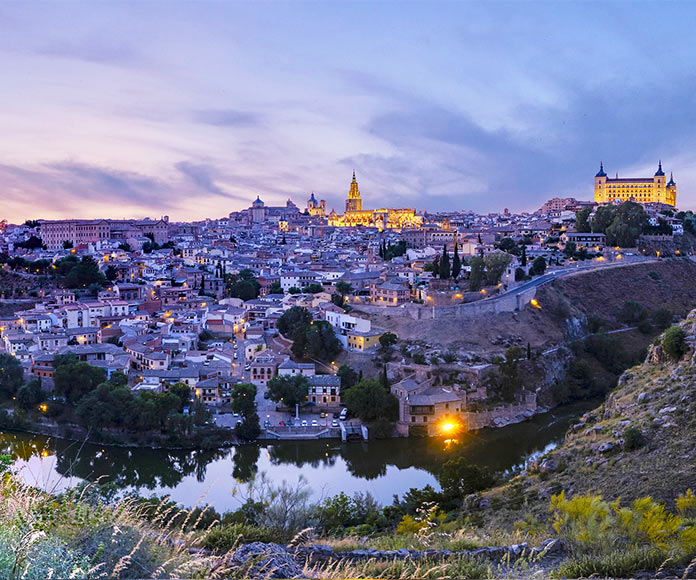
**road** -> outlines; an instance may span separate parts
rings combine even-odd
[[[626,256],[620,261],[605,262],[599,263],[595,262],[588,264],[578,262],[575,266],[560,268],[538,277],[531,280],[504,292],[491,297],[487,300],[494,300],[499,299],[505,296],[519,294],[552,281],[563,276],[573,274],[582,271],[595,270],[610,267],[617,267],[632,264],[658,261],[653,258],[647,258],[640,256]]]

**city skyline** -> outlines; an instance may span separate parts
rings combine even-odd
[[[694,140],[691,77],[682,73],[694,46],[689,33],[696,11],[688,4],[449,4],[385,3],[301,4],[106,4],[1,4],[0,60],[4,73],[0,175],[5,218],[14,222],[34,218],[171,216],[176,221],[214,218],[248,207],[258,194],[269,205],[283,204],[289,196],[302,208],[312,191],[340,213],[355,168],[364,197],[371,206],[415,207],[420,210],[533,211],[553,195],[593,199],[593,176],[602,159],[610,175],[653,175],[658,158],[675,173],[682,208],[695,207],[696,167],[687,152]],[[502,23],[508,19],[517,26],[507,30]]]

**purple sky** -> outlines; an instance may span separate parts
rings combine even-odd
[[[45,217],[133,217],[169,215],[177,221],[220,216],[249,206],[258,193],[267,204],[282,204],[289,196],[303,208],[311,191],[340,212],[355,168],[366,207],[403,206],[429,210],[472,209],[477,211],[534,210],[548,197],[570,195],[589,200],[600,158],[610,175],[653,175],[660,157],[667,172],[674,171],[680,208],[696,208],[696,158],[690,153],[696,137],[695,5],[687,3],[362,2],[168,2],[0,3],[0,217],[13,221]]]

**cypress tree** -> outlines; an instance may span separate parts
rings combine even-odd
[[[440,262],[439,274],[441,279],[445,280],[450,278],[450,262],[446,244],[445,244],[443,248],[443,253]]]
[[[451,272],[452,278],[456,281],[461,272],[461,261],[459,257],[458,250],[458,244],[455,244],[454,253]]]
[[[433,267],[433,276],[437,277],[438,275],[439,277],[440,269],[440,262],[439,255],[436,255],[432,263]]]

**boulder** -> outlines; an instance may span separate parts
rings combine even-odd
[[[253,542],[241,546],[230,556],[226,560],[227,565],[242,572],[244,577],[259,579],[279,579],[306,578],[307,576],[302,567],[284,547],[274,543]]]

